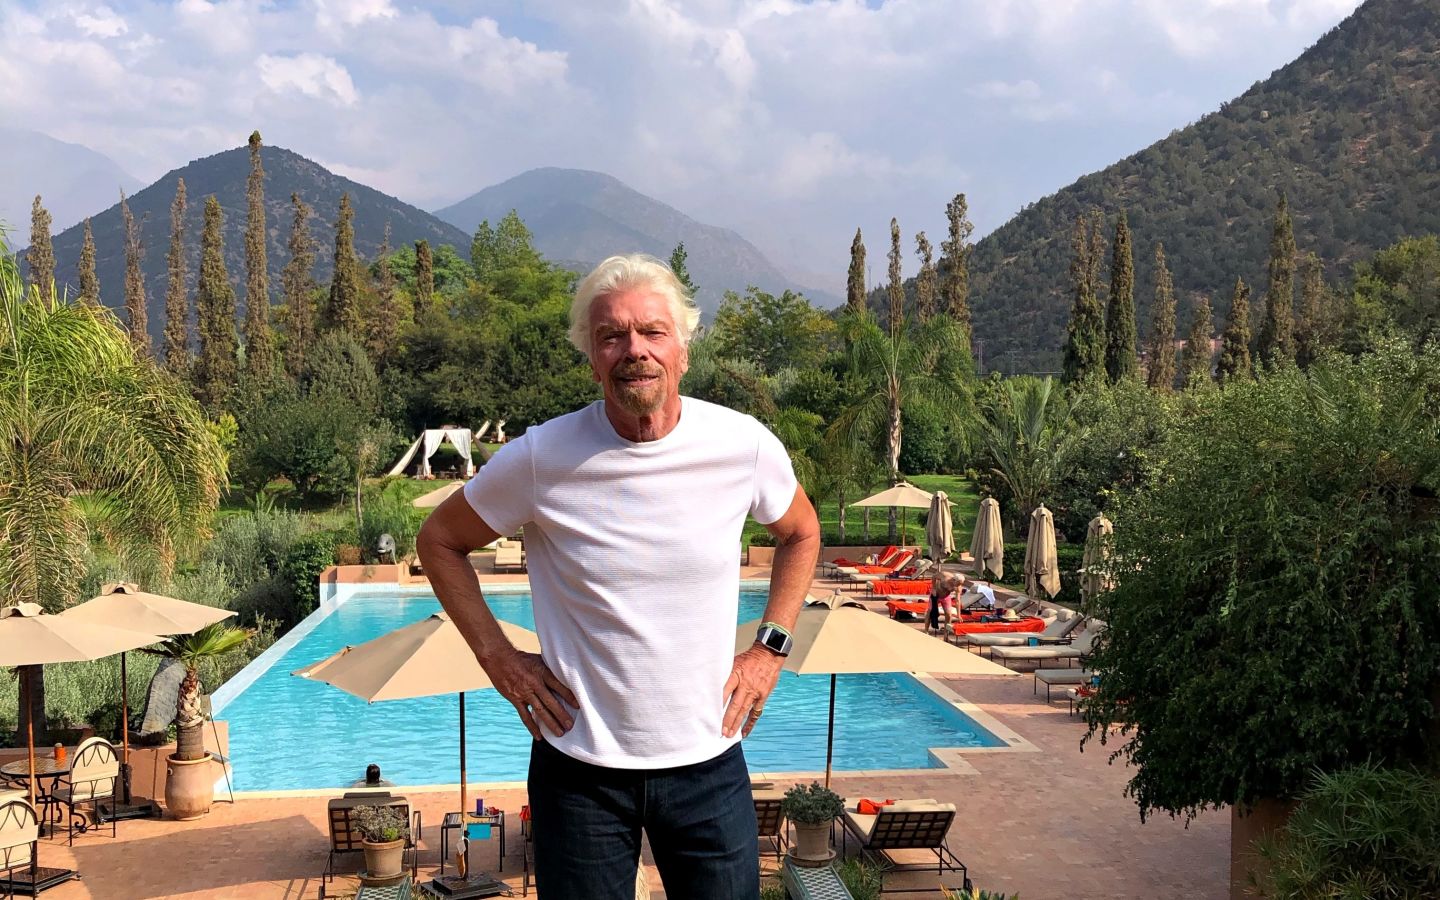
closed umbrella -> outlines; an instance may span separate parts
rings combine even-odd
[[[905,482],[901,483],[852,504],[859,507],[898,507],[902,509],[901,542],[904,543],[904,510],[909,508],[928,509],[932,502],[932,494]]]
[[[1038,597],[1039,591],[1043,590],[1052,598],[1060,591],[1060,584],[1053,516],[1042,504],[1032,512],[1026,550],[1024,569],[1026,593],[1033,597]]]
[[[927,542],[931,558],[938,564],[951,555],[955,550],[950,502],[943,491],[937,491],[930,505],[926,528]]]
[[[432,508],[437,507],[452,494],[464,487],[465,481],[455,481],[427,493],[412,501],[412,506],[418,508]]]
[[[1003,535],[998,502],[992,498],[985,498],[980,505],[972,540],[970,551],[974,561],[974,573],[983,577],[987,569],[997,580],[1004,577],[1004,550]]]
[[[459,694],[460,760],[460,809],[463,815],[467,800],[465,746],[465,693],[494,686],[449,615],[440,612],[359,645],[345,647],[330,657],[295,670],[290,674],[324,682],[369,702],[415,698],[454,693]],[[539,652],[539,642],[535,632],[501,621],[501,630],[519,651]]]
[[[160,638],[155,635],[92,624],[63,616],[46,614],[37,603],[22,603],[0,609],[0,665],[13,667],[66,662],[91,661],[159,642]],[[39,868],[32,856],[28,884],[24,874],[17,873],[8,879],[10,884],[33,894],[75,876],[72,870]],[[35,756],[33,718],[27,717],[27,754],[31,805],[36,801]],[[25,705],[30,706],[29,679],[25,679]]]
[[[60,614],[63,618],[106,627],[129,629],[162,636],[189,634],[234,616],[235,612],[142,591],[133,583],[119,582],[104,584],[99,595]],[[128,697],[127,654],[122,651],[120,655],[121,662],[122,804],[130,801],[130,768],[128,760]],[[148,814],[152,809],[148,806],[139,813]]]
[[[1107,570],[1113,532],[1113,523],[1102,514],[1098,514],[1089,522],[1082,561],[1082,574],[1081,585],[1082,593],[1087,600],[1109,589],[1112,585]]]
[[[934,639],[908,626],[849,602],[838,592],[826,601],[814,601],[801,610],[792,633],[793,645],[782,669],[801,675],[830,674],[829,719],[825,784],[829,785],[832,767],[836,682],[837,675],[903,672],[933,672],[1016,676],[1016,672],[956,646]],[[760,619],[742,624],[737,628],[736,653],[752,647]]]

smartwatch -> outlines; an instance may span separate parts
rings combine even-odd
[[[767,621],[761,624],[757,632],[756,641],[773,653],[781,657],[789,656],[793,643],[793,639],[790,633],[784,628],[776,623]]]

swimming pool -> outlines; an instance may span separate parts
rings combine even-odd
[[[289,675],[294,669],[440,611],[433,595],[358,596],[340,605],[216,715],[229,722],[235,789],[251,791],[335,788],[361,777],[368,762],[378,762],[386,779],[401,785],[448,784],[458,781],[458,699],[455,695],[368,704],[331,686]],[[835,770],[920,769],[941,767],[929,747],[990,748],[1007,744],[908,675],[846,675],[837,680]],[[763,717],[744,745],[750,769],[757,772],[824,770],[829,677],[782,674]],[[509,703],[492,690],[466,694],[468,778],[473,782],[524,781],[531,740]],[[497,618],[533,629],[529,594],[487,594]],[[741,593],[739,622],[760,617],[767,599],[764,592]]]

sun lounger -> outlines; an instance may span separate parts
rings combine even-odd
[[[1072,661],[1088,657],[1099,629],[1092,624],[1075,637],[1072,643],[1046,646],[991,647],[991,657],[999,660],[1008,668],[1013,661],[1030,661],[1038,664],[1047,661],[1065,660]]]
[[[784,791],[768,788],[752,789],[759,838],[771,840],[777,862],[781,861],[783,852],[788,845],[784,816],[781,807],[784,796]]]
[[[501,541],[497,548],[493,568],[494,572],[526,572],[524,548],[520,542],[506,541]]]
[[[1038,696],[1038,686],[1042,683],[1046,684],[1047,694],[1047,703],[1052,701],[1052,689],[1057,686],[1073,686],[1089,683],[1094,674],[1089,668],[1081,668],[1069,667],[1056,669],[1037,668],[1034,672],[1034,693]]]
[[[838,558],[832,561],[821,561],[820,566],[824,569],[837,569],[843,567],[857,567],[867,564],[862,560],[851,560],[844,558]],[[875,558],[875,565],[886,565],[891,562],[901,549],[894,545],[888,545]]]
[[[1072,610],[1062,609],[1056,611],[1054,616],[1046,626],[1038,635],[1006,633],[987,633],[961,634],[957,635],[957,643],[978,647],[1017,646],[1028,646],[1031,636],[1039,638],[1041,641],[1065,639],[1081,624],[1084,618]]]
[[[957,639],[965,635],[995,633],[1005,634],[1040,635],[1057,617],[1057,612],[1052,608],[1045,608],[1038,615],[1024,616],[1012,620],[995,617],[989,614],[978,616],[974,614],[963,614],[961,620],[954,623],[952,630]]]
[[[927,583],[933,579],[929,571],[933,568],[934,562],[927,558],[922,558],[916,562],[912,568],[891,574],[872,574],[858,573],[850,576],[853,581],[872,582],[888,580],[923,580]]]
[[[892,559],[891,563],[883,565],[837,566],[836,570],[842,574],[852,576],[859,574],[872,575],[892,575],[910,564],[915,555],[913,551],[905,550]]]
[[[960,872],[962,881],[967,877],[966,868],[948,847],[947,835],[956,815],[956,806],[950,803],[939,803],[929,798],[897,801],[891,805],[881,807],[876,815],[866,815],[858,812],[858,799],[846,799],[843,820],[842,857],[849,839],[856,839],[865,858],[891,871],[934,869],[937,875],[946,871]],[[927,850],[935,855],[935,863],[908,863],[897,861],[892,853],[906,850]]]
[[[336,873],[335,864],[337,855],[358,852],[363,849],[361,836],[353,821],[352,812],[358,806],[392,806],[402,810],[406,819],[411,823],[409,838],[405,846],[405,851],[411,854],[411,875],[418,874],[418,843],[422,836],[422,819],[419,811],[411,811],[407,797],[393,796],[387,791],[371,791],[347,792],[341,798],[331,799],[327,805],[330,843],[325,872],[322,877],[322,885],[334,881]]]

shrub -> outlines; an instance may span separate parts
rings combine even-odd
[[[1198,402],[1189,426],[1167,441],[1165,475],[1116,510],[1115,559],[1136,561],[1130,569],[1118,566],[1116,587],[1092,601],[1093,613],[1109,624],[1091,659],[1106,676],[1085,708],[1090,738],[1107,741],[1112,723],[1124,723],[1118,755],[1133,768],[1128,788],[1145,816],[1157,810],[1190,816],[1207,807],[1296,797],[1308,784],[1311,771],[1335,771],[1371,758],[1384,765],[1419,764],[1437,750],[1431,730],[1440,678],[1440,606],[1434,600],[1440,566],[1440,354],[1393,351],[1353,360],[1327,356],[1304,374],[1292,369],[1230,385]]]
[[[380,534],[388,533],[395,539],[397,560],[413,553],[417,534],[424,515],[418,511],[398,493],[386,492],[365,502],[362,509],[362,517],[359,535],[360,548],[365,558],[374,558]]]
[[[797,784],[787,791],[782,802],[782,812],[792,822],[803,825],[816,825],[829,823],[844,813],[843,800],[839,795],[816,781],[808,786]]]
[[[882,867],[868,864],[860,857],[849,857],[836,866],[837,873],[854,900],[880,900],[883,886],[884,871]]]
[[[361,547],[349,544],[340,544],[335,547],[334,554],[335,565],[346,566],[358,566],[363,562]]]
[[[202,557],[222,564],[238,584],[248,584],[266,579],[278,572],[291,547],[302,533],[303,525],[298,514],[283,509],[277,510],[271,509],[248,511],[227,517],[219,524]]]
[[[1254,883],[1262,896],[1275,900],[1307,900],[1314,897],[1348,897],[1431,898],[1440,896],[1440,779],[1411,769],[1386,769],[1368,763],[1332,773],[1317,775],[1284,828],[1255,846],[1265,864]]]
[[[409,824],[405,813],[402,809],[391,806],[361,805],[352,809],[351,815],[354,826],[364,841],[372,843],[382,843],[409,839]]]
[[[950,471],[956,456],[955,450],[956,440],[952,434],[948,416],[929,403],[917,402],[905,405],[902,409],[903,440],[901,445],[900,468],[902,472],[919,473],[937,473]]]
[[[772,880],[762,884],[759,895],[759,900],[788,900],[788,894],[783,882]]]
[[[318,532],[301,538],[294,543],[282,566],[282,577],[288,585],[295,600],[294,621],[298,621],[316,608],[319,601],[318,578],[325,569],[334,563],[336,543],[334,536],[327,532]]]
[[[1083,565],[1084,544],[1057,544],[1057,563],[1061,573],[1061,589],[1052,600],[1057,603],[1078,610],[1082,599],[1078,571]],[[1005,576],[997,582],[1017,589],[1024,585],[1024,565],[1026,544],[1022,542],[1008,542],[1004,544],[1005,552],[1004,560]]]

